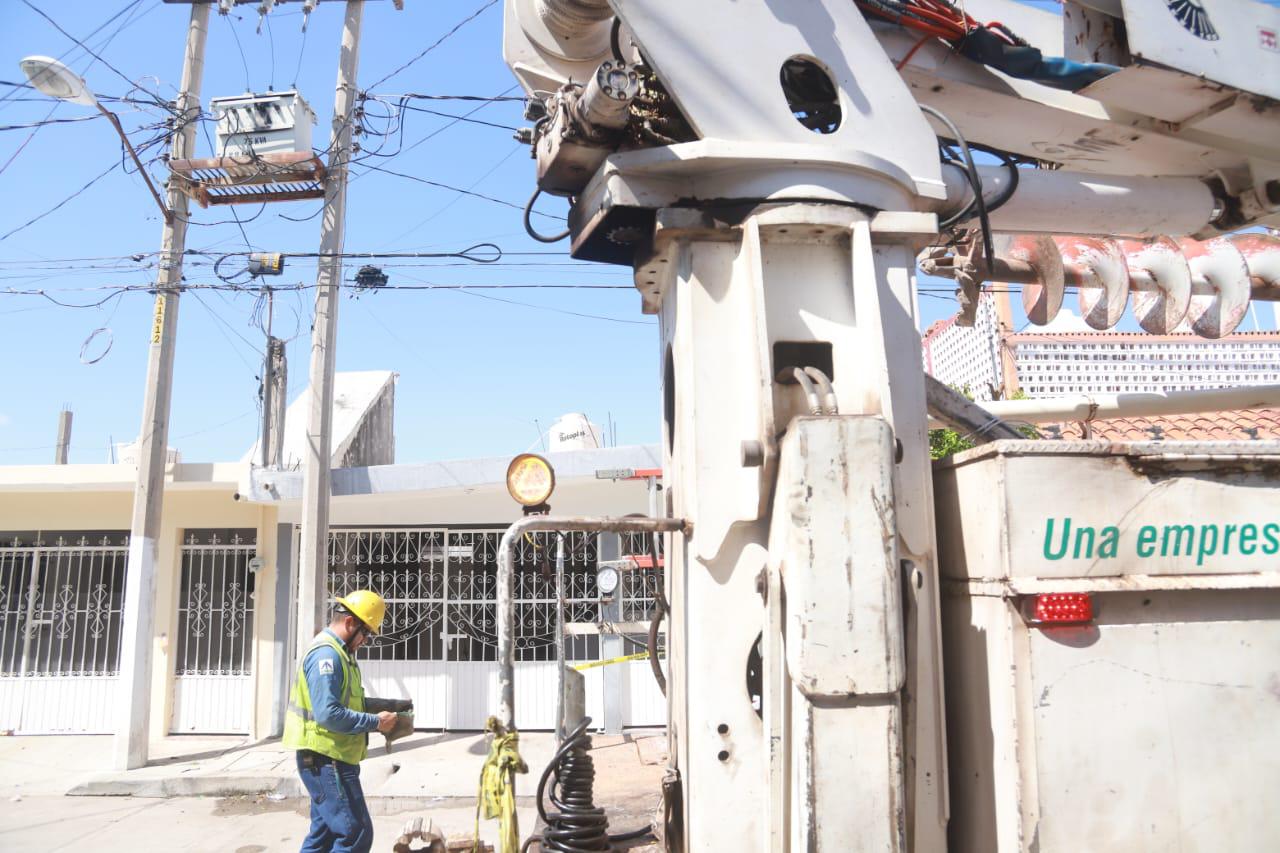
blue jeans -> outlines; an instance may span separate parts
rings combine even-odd
[[[325,756],[299,751],[296,756],[299,775],[311,798],[311,827],[299,853],[369,853],[373,839],[373,825],[364,797],[359,777],[360,766],[336,761]]]

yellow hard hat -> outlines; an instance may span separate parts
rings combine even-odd
[[[344,607],[367,627],[374,634],[378,634],[384,618],[386,606],[384,599],[374,591],[361,589],[355,591],[344,597],[337,598],[336,603]]]

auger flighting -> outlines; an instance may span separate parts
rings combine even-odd
[[[1253,232],[1203,240],[1162,236],[1142,240],[1089,236],[1014,235],[990,263],[982,257],[976,240],[928,251],[919,262],[924,273],[953,278],[962,286],[960,323],[972,324],[977,294],[985,282],[1022,283],[1022,302],[1029,321],[1037,325],[1048,325],[1060,311],[1068,285],[1077,289],[1082,318],[1092,329],[1110,330],[1121,320],[1132,293],[1132,310],[1140,326],[1151,334],[1168,334],[1184,323],[1200,336],[1215,339],[1231,334],[1243,320],[1251,300],[1280,301],[1280,238],[1273,233]]]

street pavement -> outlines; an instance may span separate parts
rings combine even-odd
[[[0,737],[0,851],[194,851],[256,853],[297,850],[308,828],[307,804],[296,777],[292,753],[273,741],[249,743],[237,737],[172,737],[153,743],[149,766],[125,773],[110,770],[112,738],[104,736]],[[488,748],[482,734],[421,732],[396,743],[388,756],[380,738],[371,739],[370,757],[362,766],[362,779],[376,827],[375,851],[389,852],[404,823],[412,817],[428,817],[449,837],[473,835],[478,774]],[[638,732],[619,737],[594,736],[593,756],[597,771],[595,803],[607,809],[614,832],[643,825],[656,810],[665,763],[665,736],[658,732]],[[518,811],[523,836],[533,831],[536,818],[533,796],[540,773],[555,749],[549,733],[522,733],[521,752],[532,772],[517,779]],[[495,841],[497,822],[481,821],[481,839]]]

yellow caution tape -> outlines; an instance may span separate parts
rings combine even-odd
[[[646,652],[641,652],[633,654],[599,661],[592,661],[574,665],[573,668],[578,671],[599,667],[622,662],[648,659],[650,653]]]
[[[492,715],[487,722],[485,730],[494,734],[487,757],[481,770],[476,813],[474,852],[479,846],[479,823],[482,812],[485,819],[497,818],[499,822],[499,853],[517,853],[520,846],[515,800],[515,773],[528,773],[528,768],[518,751],[518,732],[506,731]]]

